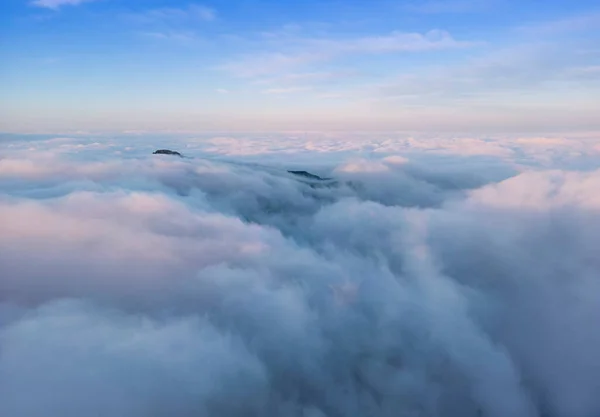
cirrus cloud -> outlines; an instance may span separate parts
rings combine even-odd
[[[35,6],[45,8],[52,9],[56,10],[64,6],[76,6],[85,3],[92,2],[98,0],[35,0],[30,3]]]

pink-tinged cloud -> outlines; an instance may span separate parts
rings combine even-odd
[[[600,169],[577,168],[575,154],[594,152],[597,141],[528,138],[500,140],[495,146],[512,149],[513,153],[484,152],[486,140],[396,138],[393,134],[345,136],[301,133],[282,137],[193,139],[139,138],[107,139],[104,147],[76,139],[3,141],[0,149],[0,416],[77,417],[98,414],[119,417],[185,417],[193,415],[292,417],[418,415],[516,417],[587,417],[600,413],[600,334],[596,331],[600,316],[599,209]],[[185,158],[151,154],[158,144],[184,152]],[[329,180],[319,180],[290,169],[304,169]],[[467,152],[473,146],[483,148],[478,154]],[[541,159],[554,169],[534,164]],[[529,153],[543,158],[524,159]]]

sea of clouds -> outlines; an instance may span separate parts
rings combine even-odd
[[[246,417],[598,417],[600,413],[600,144],[600,136],[474,139],[470,138],[422,138],[397,135],[290,134],[285,136],[160,138],[155,136],[100,137],[0,137],[0,415],[7,417]],[[289,174],[291,169],[306,170],[331,180],[321,182]],[[186,157],[151,155],[155,148],[179,149]]]

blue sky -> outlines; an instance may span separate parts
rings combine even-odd
[[[353,130],[517,131],[600,130],[600,3],[596,0],[571,1],[457,0],[439,1],[365,0],[307,0],[296,2],[265,0],[224,0],[203,3],[149,0],[4,0],[0,7],[0,131],[26,133],[89,131],[122,132],[126,131]]]

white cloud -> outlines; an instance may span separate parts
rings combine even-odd
[[[47,8],[56,10],[64,6],[76,6],[84,3],[91,2],[97,0],[35,0],[31,2],[31,4],[38,7]]]
[[[205,6],[193,4],[185,8],[171,8],[171,7],[148,10],[144,15],[150,19],[161,20],[165,21],[170,20],[195,19],[199,20],[210,21],[216,19],[216,14],[215,10]]]
[[[267,89],[262,91],[263,94],[278,95],[296,93],[301,92],[308,91],[312,89],[312,87],[304,86],[296,86],[294,87],[277,88],[273,88]]]
[[[363,174],[368,173],[382,173],[390,171],[389,167],[380,161],[360,160],[354,160],[356,161],[351,161],[337,168],[337,172],[342,173],[359,173]]]
[[[371,155],[401,158],[407,154],[427,155],[430,159],[436,155],[441,157],[456,158],[463,156],[496,158],[510,164],[516,163],[522,166],[551,168],[559,166],[565,168],[576,166],[588,167],[600,157],[600,133],[591,133],[582,137],[576,135],[554,136],[505,136],[490,137],[483,139],[461,135],[448,134],[435,136],[430,134],[390,133],[309,133],[303,132],[297,136],[288,138],[277,135],[273,137],[236,138],[235,137],[204,139],[195,144],[202,153],[232,157],[247,157],[251,155],[273,155],[274,159],[283,157],[287,159],[297,158],[307,162],[321,157],[325,161],[334,161],[339,162],[349,154],[365,158]]]
[[[329,84],[336,81],[351,78],[359,75],[359,72],[353,71],[316,71],[314,72],[294,72],[278,75],[280,76],[262,78],[255,81],[252,83],[257,85],[272,84],[277,84],[282,85],[300,82],[325,83]]]
[[[260,52],[255,54],[243,56],[232,62],[227,63],[219,67],[234,75],[245,77],[256,77],[294,70],[315,62],[326,61],[349,54],[378,54],[427,51],[441,49],[464,48],[478,45],[478,42],[455,40],[447,31],[433,30],[425,33],[407,33],[396,31],[386,35],[341,39],[319,38],[286,38],[280,47],[281,51]]]
[[[345,94],[341,92],[325,92],[327,93],[322,93],[317,95],[318,98],[327,99],[334,99],[341,98],[345,97]]]
[[[181,25],[194,23],[200,21],[210,22],[217,19],[217,12],[213,9],[203,5],[195,4],[191,4],[186,7],[168,7],[149,9],[142,12],[129,14],[124,16],[133,21],[142,24],[160,24]]]
[[[532,22],[526,25],[517,27],[517,31],[528,35],[541,36],[548,36],[573,32],[581,32],[597,30],[600,26],[600,12],[594,11],[583,14],[571,16],[566,16],[556,20]]]
[[[170,31],[168,32],[141,32],[140,35],[150,38],[164,40],[180,42],[184,42],[185,43],[194,41],[198,39],[197,35],[193,32],[189,31]]]
[[[456,41],[448,32],[439,30],[433,30],[422,34],[420,33],[407,33],[395,31],[388,35],[378,36],[371,36],[355,39],[339,40],[341,41],[322,39],[306,40],[307,44],[329,51],[333,54],[342,53],[378,53],[401,52],[410,52],[440,49],[446,49],[468,47],[478,44],[477,42],[463,41]]]
[[[415,12],[429,14],[454,13],[464,13],[488,10],[497,3],[497,0],[431,0],[427,1],[421,1],[410,3],[404,7],[406,9]]]
[[[600,202],[595,191],[600,187],[599,137],[516,137],[492,139],[361,134],[297,133],[293,135],[226,138],[137,137],[96,139],[5,140],[0,148],[0,415],[36,417],[77,417],[94,413],[118,417],[214,415],[225,416],[374,416],[407,415],[442,416],[586,417],[600,413],[600,335],[595,331],[600,318],[599,292]],[[303,169],[333,180],[322,182],[291,174],[287,169]],[[158,146],[181,150],[188,158],[151,155]],[[595,167],[566,168],[585,154],[594,156]]]
[[[557,171],[533,172],[527,172],[518,177],[507,180],[497,185],[486,187],[474,193],[469,202],[489,204],[495,207],[523,210],[538,210],[545,211],[550,207],[575,206],[595,211],[600,209],[600,197],[593,191],[600,186],[600,170],[590,173]]]
[[[296,54],[272,52],[241,56],[233,61],[221,65],[217,68],[236,76],[250,78],[265,76],[290,71],[298,67],[325,59],[326,56],[318,52],[305,52]]]
[[[372,94],[381,96],[396,97],[407,103],[429,103],[433,100],[441,104],[446,100],[460,104],[473,100],[484,100],[478,105],[517,106],[516,94],[520,95],[520,104],[526,104],[528,98],[540,100],[534,103],[539,108],[544,105],[561,103],[548,103],[547,95],[560,89],[564,103],[568,106],[568,100],[578,100],[578,96],[583,97],[594,92],[599,87],[593,83],[594,66],[589,64],[595,58],[579,54],[573,45],[557,43],[551,44],[543,44],[535,42],[505,49],[495,50],[456,65],[439,67],[421,68],[417,71],[401,74],[387,83],[379,86],[379,91]]]

